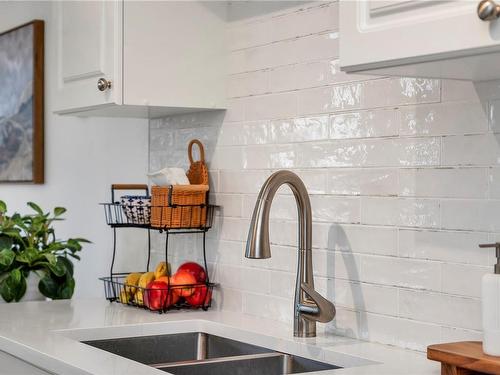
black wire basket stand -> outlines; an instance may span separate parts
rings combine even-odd
[[[104,282],[105,296],[107,300],[163,313],[171,309],[194,309],[201,308],[206,311],[211,305],[212,289],[217,285],[209,281],[206,252],[206,233],[212,227],[215,213],[217,206],[207,204],[197,205],[174,205],[167,207],[156,207],[140,202],[115,202],[115,192],[122,190],[130,191],[135,190],[145,192],[144,198],[149,197],[149,190],[147,185],[137,184],[113,184],[111,188],[111,203],[100,203],[104,210],[106,224],[113,229],[113,250],[109,276],[99,278]],[[131,272],[115,272],[115,264],[117,252],[117,231],[124,228],[141,228],[147,231],[147,255],[146,272],[150,272],[151,250],[151,231],[156,230],[165,235],[165,261],[168,265],[170,235],[183,234],[202,234],[203,265],[207,273],[206,282],[186,285],[169,285],[165,288],[154,289],[146,288],[135,285],[128,285],[125,281],[126,277]],[[150,219],[152,210],[166,210],[168,208],[176,208],[180,212],[182,225],[174,226],[157,225],[153,226]],[[167,214],[172,214],[173,210],[169,209]],[[200,221],[200,212],[204,219]],[[163,211],[160,217],[164,217]]]

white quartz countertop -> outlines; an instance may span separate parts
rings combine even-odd
[[[49,372],[59,374],[98,374],[115,375],[138,374],[165,374],[165,372],[147,366],[89,346],[78,341],[86,340],[187,332],[204,332],[242,341],[280,351],[338,365],[345,368],[322,372],[322,374],[349,375],[440,374],[439,364],[426,359],[424,354],[383,345],[365,342],[330,334],[305,339],[293,337],[291,325],[284,324],[236,313],[212,311],[176,311],[165,314],[158,314],[97,299],[46,302],[31,302],[0,305],[0,350],[8,353]]]

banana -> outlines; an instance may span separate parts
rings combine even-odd
[[[132,296],[136,293],[137,289],[138,288],[134,288],[131,286],[137,286],[139,282],[139,280],[142,275],[142,273],[130,273],[126,278],[124,283],[126,284],[126,289],[128,293]]]
[[[170,264],[164,261],[160,262],[159,262],[154,272],[155,276],[155,279],[157,279],[163,276],[167,276],[170,275]]]
[[[135,300],[139,305],[143,305],[144,303],[144,290],[151,281],[154,281],[155,277],[155,276],[154,272],[146,272],[140,276],[138,283],[139,288],[136,293],[135,296]]]
[[[128,304],[129,301],[131,296],[127,291],[122,289],[120,292],[120,302],[124,304]]]

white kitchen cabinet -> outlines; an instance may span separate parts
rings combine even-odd
[[[57,88],[56,113],[83,116],[155,117],[176,113],[225,108],[224,78],[226,66],[225,60],[226,56],[225,45],[226,5],[222,2],[191,2],[173,1],[155,2],[133,1],[62,1],[54,3],[54,14],[56,25],[58,63],[56,72]]]
[[[477,14],[479,1],[394,0],[364,0],[352,1],[346,0],[340,2],[340,68],[346,72],[385,75],[464,79],[478,81],[500,78],[500,20],[482,21]]]

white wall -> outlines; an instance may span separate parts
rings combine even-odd
[[[25,202],[30,201],[38,202],[46,209],[59,205],[68,208],[67,221],[58,225],[57,237],[80,236],[93,240],[93,245],[85,246],[82,256],[82,261],[76,264],[76,297],[102,296],[103,287],[97,278],[107,274],[111,255],[111,230],[105,226],[102,209],[98,206],[98,202],[109,200],[109,188],[111,183],[124,182],[145,182],[145,173],[147,168],[148,128],[147,120],[133,119],[121,119],[61,117],[52,113],[55,83],[55,38],[53,34],[54,26],[51,17],[51,4],[47,2],[11,2],[0,2],[0,31],[6,30],[34,19],[44,19],[46,35],[45,40],[45,100],[45,157],[45,185],[16,184],[0,184],[0,199],[5,200],[12,211],[16,209],[26,211]]]
[[[316,3],[251,19],[241,19],[230,26],[232,68],[228,79],[229,108],[226,114],[208,113],[173,117],[152,121],[150,126],[152,170],[170,162],[186,166],[185,146],[188,139],[199,136],[207,145],[215,202],[223,206],[218,223],[210,234],[209,251],[213,278],[221,283],[221,292],[217,296],[218,307],[291,322],[296,258],[296,207],[288,189],[273,203],[271,228],[272,258],[268,260],[248,260],[243,257],[249,222],[258,191],[267,176],[277,169],[292,169],[303,178],[309,190],[313,207],[313,257],[317,289],[335,302],[339,314],[325,329],[356,337],[421,350],[431,343],[481,338],[480,283],[482,274],[492,271],[493,251],[480,249],[476,245],[500,238],[499,164],[500,150],[498,138],[500,83],[491,82],[476,86],[466,82],[345,75],[338,70],[338,18],[336,2],[320,6]],[[178,239],[172,259],[177,263],[190,258],[199,259],[198,240]],[[159,252],[162,247],[161,239],[156,239],[155,246]]]

